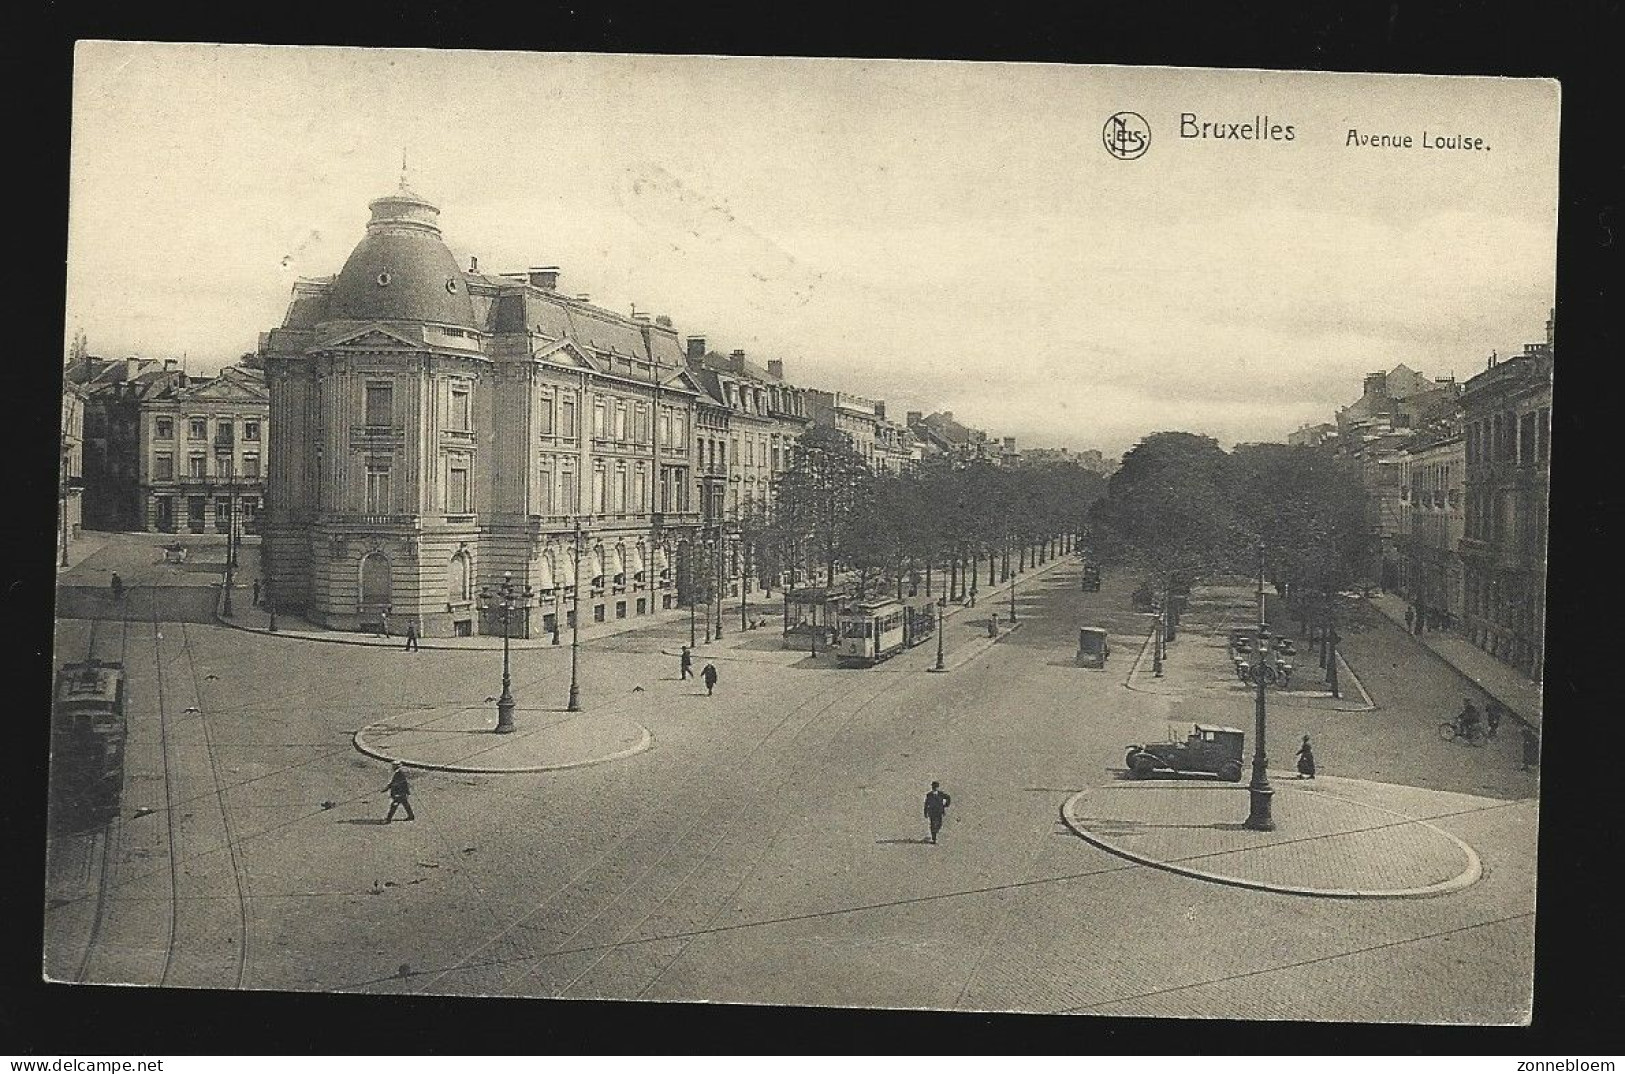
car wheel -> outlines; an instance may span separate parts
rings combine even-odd
[[[1155,762],[1151,757],[1142,754],[1132,757],[1129,761],[1129,771],[1131,778],[1144,779],[1151,777],[1155,767]]]
[[[1239,782],[1242,776],[1242,768],[1240,764],[1232,762],[1220,767],[1218,773],[1221,779],[1232,782]]]

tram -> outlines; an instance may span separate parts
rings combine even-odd
[[[843,608],[837,619],[837,662],[844,666],[870,666],[891,657],[905,648],[905,616],[907,609],[903,603],[895,600],[879,600],[854,604]]]
[[[122,663],[91,658],[85,662],[65,664],[58,672],[53,699],[51,759],[51,792],[56,805],[64,811],[60,818],[64,822],[93,822],[117,811],[122,787],[124,746],[126,736],[125,677]]]
[[[923,596],[915,596],[903,599],[904,610],[904,642],[906,647],[913,647],[931,639],[935,635],[938,623],[938,607],[934,598]]]

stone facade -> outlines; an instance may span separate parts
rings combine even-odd
[[[265,567],[276,604],[334,629],[363,629],[387,621],[395,631],[414,621],[425,637],[502,631],[493,591],[508,581],[520,592],[507,627],[514,636],[562,633],[579,605],[585,623],[650,614],[678,603],[678,565],[699,526],[692,430],[700,389],[685,368],[684,355],[670,324],[623,317],[557,291],[557,268],[494,276],[460,269],[440,236],[438,209],[403,186],[399,192],[373,201],[367,232],[337,277],[299,282],[283,324],[267,334],[263,350],[275,427],[268,514],[263,524]]]
[[[1463,566],[1457,550],[1464,532],[1465,441],[1457,429],[1413,444],[1400,454],[1400,590],[1411,604],[1429,614],[1433,623],[1447,627],[1462,622],[1466,610]]]
[[[1548,322],[1546,343],[1526,345],[1523,353],[1507,360],[1492,358],[1488,369],[1467,381],[1461,400],[1465,445],[1465,531],[1459,547],[1464,565],[1465,633],[1476,645],[1538,680],[1542,676],[1551,430],[1550,415],[1555,344],[1553,322]]]
[[[137,430],[137,488],[141,509],[140,528],[160,532],[227,532],[235,525],[238,533],[254,532],[265,494],[265,476],[270,447],[269,397],[262,371],[234,365],[209,380],[184,379],[149,393],[140,401]]]

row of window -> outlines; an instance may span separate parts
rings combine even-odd
[[[1519,465],[1545,464],[1549,459],[1550,441],[1550,408],[1545,407],[1520,414],[1514,411],[1505,411],[1468,424],[1466,431],[1466,453],[1469,464],[1501,462],[1514,462]]]
[[[242,455],[242,469],[240,473],[235,472],[232,459],[228,456],[221,456],[213,474],[209,473],[207,453],[192,453],[187,458],[187,476],[193,478],[205,478],[210,477],[256,479],[261,476],[259,455],[255,453]],[[175,478],[175,459],[172,452],[157,452],[154,456],[152,480],[157,481],[169,481]]]
[[[154,419],[154,439],[162,441],[175,440],[174,418],[159,416]],[[208,439],[208,419],[204,417],[187,418],[188,440],[199,441]],[[231,419],[216,419],[216,439],[220,441],[233,441],[235,436],[235,422]],[[260,420],[243,420],[243,441],[256,442],[260,440],[261,425]]]
[[[612,468],[605,462],[594,466],[588,491],[587,510],[597,513],[649,511],[648,469],[641,463],[631,466],[619,461]],[[537,475],[537,513],[544,515],[573,514],[578,510],[578,484],[574,467],[552,457],[544,459]],[[442,499],[445,512],[451,515],[469,514],[475,510],[470,459],[465,455],[449,455]],[[367,456],[365,478],[365,512],[371,514],[393,514],[392,459],[388,456]],[[683,512],[689,510],[688,473],[684,467],[662,467],[657,490],[659,509],[664,512]]]
[[[771,462],[771,469],[776,472],[787,467],[790,453],[780,445],[778,435],[771,437],[771,455],[769,438],[746,438],[743,443],[744,454],[741,456],[741,441],[737,438],[727,441],[702,437],[697,442],[697,453],[700,464],[712,469],[724,468],[731,456],[736,465],[768,467]]]

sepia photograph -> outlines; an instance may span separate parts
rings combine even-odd
[[[592,1001],[1293,1022],[1527,1027],[1534,1015],[1561,87],[1554,79],[989,62],[84,41],[73,52],[42,979],[59,986]]]

